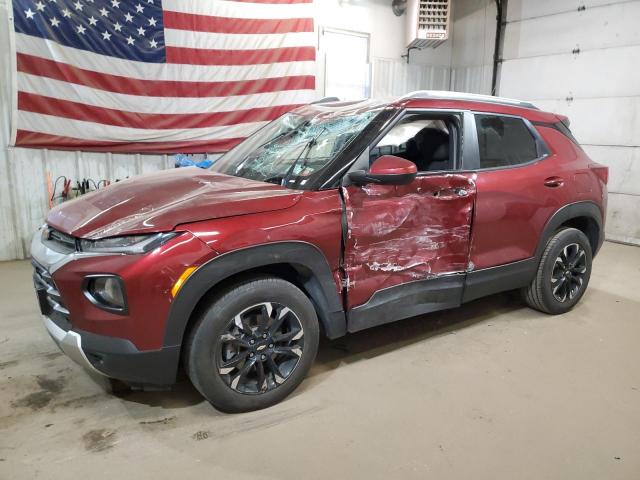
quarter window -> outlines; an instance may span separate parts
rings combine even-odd
[[[532,161],[538,157],[536,140],[532,133],[521,118],[481,114],[475,115],[480,160],[480,168],[490,168],[514,166]]]

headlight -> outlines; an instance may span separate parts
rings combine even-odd
[[[95,305],[106,310],[121,313],[126,313],[127,309],[126,297],[123,283],[121,277],[114,275],[91,275],[86,278],[84,289],[85,294],[90,301]]]
[[[179,232],[169,232],[167,233],[160,233],[148,235],[135,235],[118,237],[114,237],[97,240],[92,240],[80,239],[80,250],[84,252],[107,253],[134,254],[146,253],[164,244],[179,234]]]

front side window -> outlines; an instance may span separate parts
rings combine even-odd
[[[492,168],[513,166],[529,162],[538,158],[537,145],[536,140],[532,133],[521,118],[482,114],[476,114],[475,118],[478,140],[480,163],[480,168]]]
[[[276,184],[291,188],[304,188],[311,176],[321,170],[347,146],[371,121],[380,111],[375,109],[362,112],[314,110],[307,109],[304,113],[289,113],[269,124],[216,161],[211,169],[217,172]]]
[[[420,114],[410,114],[401,119],[369,152],[369,164],[382,155],[394,155],[414,162],[419,172],[453,170],[453,157],[451,153],[452,137],[454,128],[451,120],[447,118],[437,118],[432,115]]]

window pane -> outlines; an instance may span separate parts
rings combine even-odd
[[[452,166],[449,149],[449,128],[446,121],[430,118],[423,115],[409,115],[403,119],[386,134],[375,147],[370,150],[370,164],[382,155],[394,155],[411,161],[415,163],[419,171],[430,171],[451,170]]]
[[[516,165],[528,162],[538,157],[535,139],[524,122],[519,118],[490,115],[475,115],[478,138],[480,159],[480,168],[492,168]]]

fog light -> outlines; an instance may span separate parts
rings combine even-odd
[[[91,302],[100,307],[109,310],[115,310],[123,313],[126,309],[126,302],[123,283],[120,277],[111,275],[113,276],[95,276],[89,277],[85,293]]]

